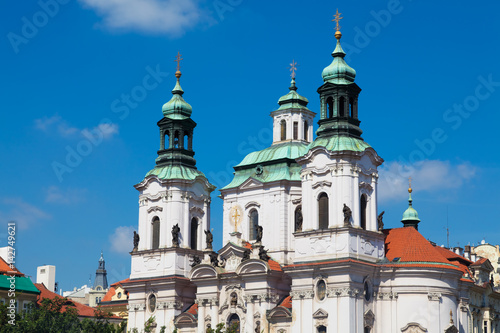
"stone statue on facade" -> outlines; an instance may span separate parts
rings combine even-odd
[[[213,237],[213,235],[211,231],[209,230],[205,230],[206,240],[206,248],[208,249],[212,249]]]
[[[261,246],[259,249],[259,258],[264,261],[266,261],[266,262],[270,260],[270,258],[268,254],[267,255],[267,250],[264,249],[264,246]]]
[[[352,212],[350,208],[344,203],[343,209],[344,219],[344,226],[349,226],[351,225],[350,221],[352,216]]]
[[[195,255],[193,256],[193,260],[191,264],[191,268],[192,266],[193,268],[198,265],[201,264],[201,260],[199,256]]]
[[[133,240],[133,244],[134,246],[133,251],[137,251],[138,249],[138,247],[140,239],[139,235],[135,230],[134,233]]]
[[[263,233],[263,227],[259,225],[258,224],[257,229],[256,242],[259,243],[262,241]]]
[[[218,254],[216,252],[213,252],[209,253],[209,255],[210,261],[212,266],[217,267],[219,266]]]
[[[250,249],[246,249],[243,254],[242,261],[242,262],[250,259],[250,255],[251,253]]]
[[[382,231],[384,226],[383,220],[383,216],[385,212],[386,211],[382,211],[378,216],[377,219],[378,227],[378,231]]]
[[[178,247],[179,245],[179,241],[180,229],[178,225],[178,224],[174,225],[172,228],[171,234],[172,232],[172,243],[174,247]]]

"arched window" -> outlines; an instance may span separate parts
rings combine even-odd
[[[179,132],[177,131],[175,131],[173,146],[173,148],[179,148]]]
[[[360,224],[361,228],[366,230],[366,217],[367,203],[367,199],[365,194],[362,194],[360,200]]]
[[[317,327],[317,332],[320,333],[326,333],[327,331],[326,327],[324,326],[321,326]]]
[[[298,122],[293,122],[293,139],[296,140],[298,139]]]
[[[354,100],[351,96],[351,98],[349,98],[349,113],[350,117],[354,118],[354,110],[353,106]]]
[[[183,142],[182,147],[182,148],[187,149],[188,149],[189,145],[189,132],[185,131],[184,134]]]
[[[198,232],[198,219],[193,217],[191,221],[191,226],[190,224],[191,229],[190,240],[190,245],[191,249],[197,250]]]
[[[170,135],[169,131],[165,131],[164,133],[163,142],[163,147],[162,145],[161,149],[166,149],[170,148]]]
[[[295,229],[294,227],[295,232],[297,232],[302,231],[303,223],[303,218],[302,213],[301,206],[298,206],[295,211]]]
[[[233,332],[239,333],[240,331],[240,319],[238,315],[236,314],[232,314],[228,319],[227,327]]]
[[[370,333],[371,332],[371,328],[369,327],[365,327],[364,329],[364,333]]]
[[[334,114],[333,113],[333,98],[328,96],[326,104],[327,103],[328,114],[328,118],[333,118]]]
[[[252,209],[249,214],[249,239],[251,240],[255,240],[257,237],[257,230],[259,219],[258,212],[256,209]]]
[[[159,218],[155,216],[152,221],[152,249],[157,249],[159,248],[160,230],[160,222]]]
[[[303,140],[309,141],[308,138],[308,122],[306,121],[304,121],[304,131],[303,136],[304,134]]]
[[[345,114],[345,99],[342,95],[342,97],[340,97],[339,102],[339,113],[340,117],[343,117],[347,116]]]
[[[319,229],[327,229],[329,224],[328,215],[329,208],[328,195],[324,192],[319,195],[318,200],[318,207]]]
[[[286,122],[285,120],[281,120],[280,124],[281,132],[281,141],[287,140],[286,139]]]

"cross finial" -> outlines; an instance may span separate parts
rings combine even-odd
[[[184,59],[180,57],[182,56],[181,55],[179,50],[178,53],[176,57],[176,60],[173,61],[177,62],[177,71],[180,71],[180,61]]]
[[[297,70],[297,66],[300,66],[294,61],[296,60],[292,60],[292,63],[290,63],[290,67],[291,77],[293,79],[295,79],[295,71]]]
[[[340,31],[341,25],[340,27],[339,21],[344,18],[340,16],[342,14],[338,12],[338,8],[336,11],[336,14],[334,16],[335,18],[331,21],[335,21],[336,23],[336,31]]]

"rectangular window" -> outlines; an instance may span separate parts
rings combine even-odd
[[[298,122],[294,122],[293,125],[293,139],[296,140],[298,139]]]

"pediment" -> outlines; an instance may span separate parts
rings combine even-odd
[[[240,265],[237,270],[237,274],[240,275],[247,274],[264,273],[268,271],[268,267],[266,263],[266,262],[263,261],[258,259],[249,259],[240,264]]]
[[[202,264],[195,266],[191,271],[190,275],[190,279],[200,279],[213,278],[217,277],[217,273],[214,267],[210,265],[206,264]]]
[[[401,332],[406,333],[424,333],[428,332],[428,330],[419,324],[414,322],[410,322],[412,323],[408,323],[405,327],[401,328]]]
[[[177,316],[174,320],[175,325],[181,327],[190,327],[196,325],[197,325],[197,318],[192,314],[185,312]]]
[[[228,258],[232,256],[243,257],[243,253],[247,250],[245,247],[239,246],[238,245],[231,242],[228,242],[225,246],[218,251],[219,255],[223,258]]]
[[[323,309],[319,308],[321,309],[319,309],[313,313],[313,318],[316,319],[326,319],[328,316],[328,312]]]
[[[449,326],[445,331],[445,333],[458,333],[459,331],[456,326],[452,324],[452,325]]]
[[[250,177],[245,181],[238,187],[241,190],[248,189],[259,188],[263,186],[263,183],[260,181],[254,178]]]
[[[277,307],[276,307],[269,312],[269,318],[271,318],[273,320],[281,319],[286,318],[290,318],[293,316],[292,315],[289,309],[279,306]]]

